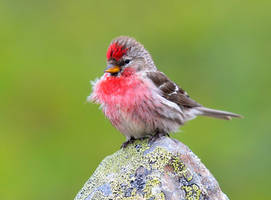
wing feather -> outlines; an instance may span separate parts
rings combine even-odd
[[[153,71],[155,72],[147,72],[147,77],[150,78],[157,88],[159,88],[162,93],[163,97],[168,100],[175,103],[176,104],[180,107],[183,108],[183,107],[187,108],[200,107],[201,105],[189,97],[189,95],[181,88],[169,79],[167,77],[164,73],[157,71]]]

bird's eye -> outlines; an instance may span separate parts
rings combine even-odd
[[[127,59],[123,62],[126,64],[127,64],[131,61],[128,59]]]

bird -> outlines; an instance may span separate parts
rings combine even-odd
[[[91,82],[92,86],[92,93],[87,97],[87,101],[100,104],[100,107],[113,126],[121,132],[126,137],[126,141],[122,145],[123,149],[132,143],[137,139],[149,137],[153,140],[163,136],[169,136],[169,133],[178,131],[181,126],[186,122],[193,119],[198,116],[205,116],[228,120],[232,118],[241,118],[241,115],[225,111],[208,108],[198,103],[189,96],[188,93],[171,80],[162,72],[158,70],[150,54],[140,42],[133,38],[128,36],[119,36],[111,41],[106,54],[107,62],[107,66],[102,76]]]

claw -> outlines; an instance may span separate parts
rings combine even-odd
[[[136,140],[134,139],[136,138],[132,137],[129,139],[121,145],[121,148],[125,148],[130,144],[131,144]]]
[[[170,137],[169,133],[165,133],[157,132],[155,135],[151,136],[149,140],[149,144],[151,145],[158,139],[165,136]]]

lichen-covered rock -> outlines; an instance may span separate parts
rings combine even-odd
[[[186,146],[177,140],[167,137],[163,137],[150,144],[148,139],[138,140],[131,144],[126,149],[121,149],[112,155],[105,158],[81,190],[76,196],[75,200],[161,200],[182,200],[186,199],[191,200],[228,200],[227,196],[222,192],[216,180],[204,165],[201,163],[199,158]]]

